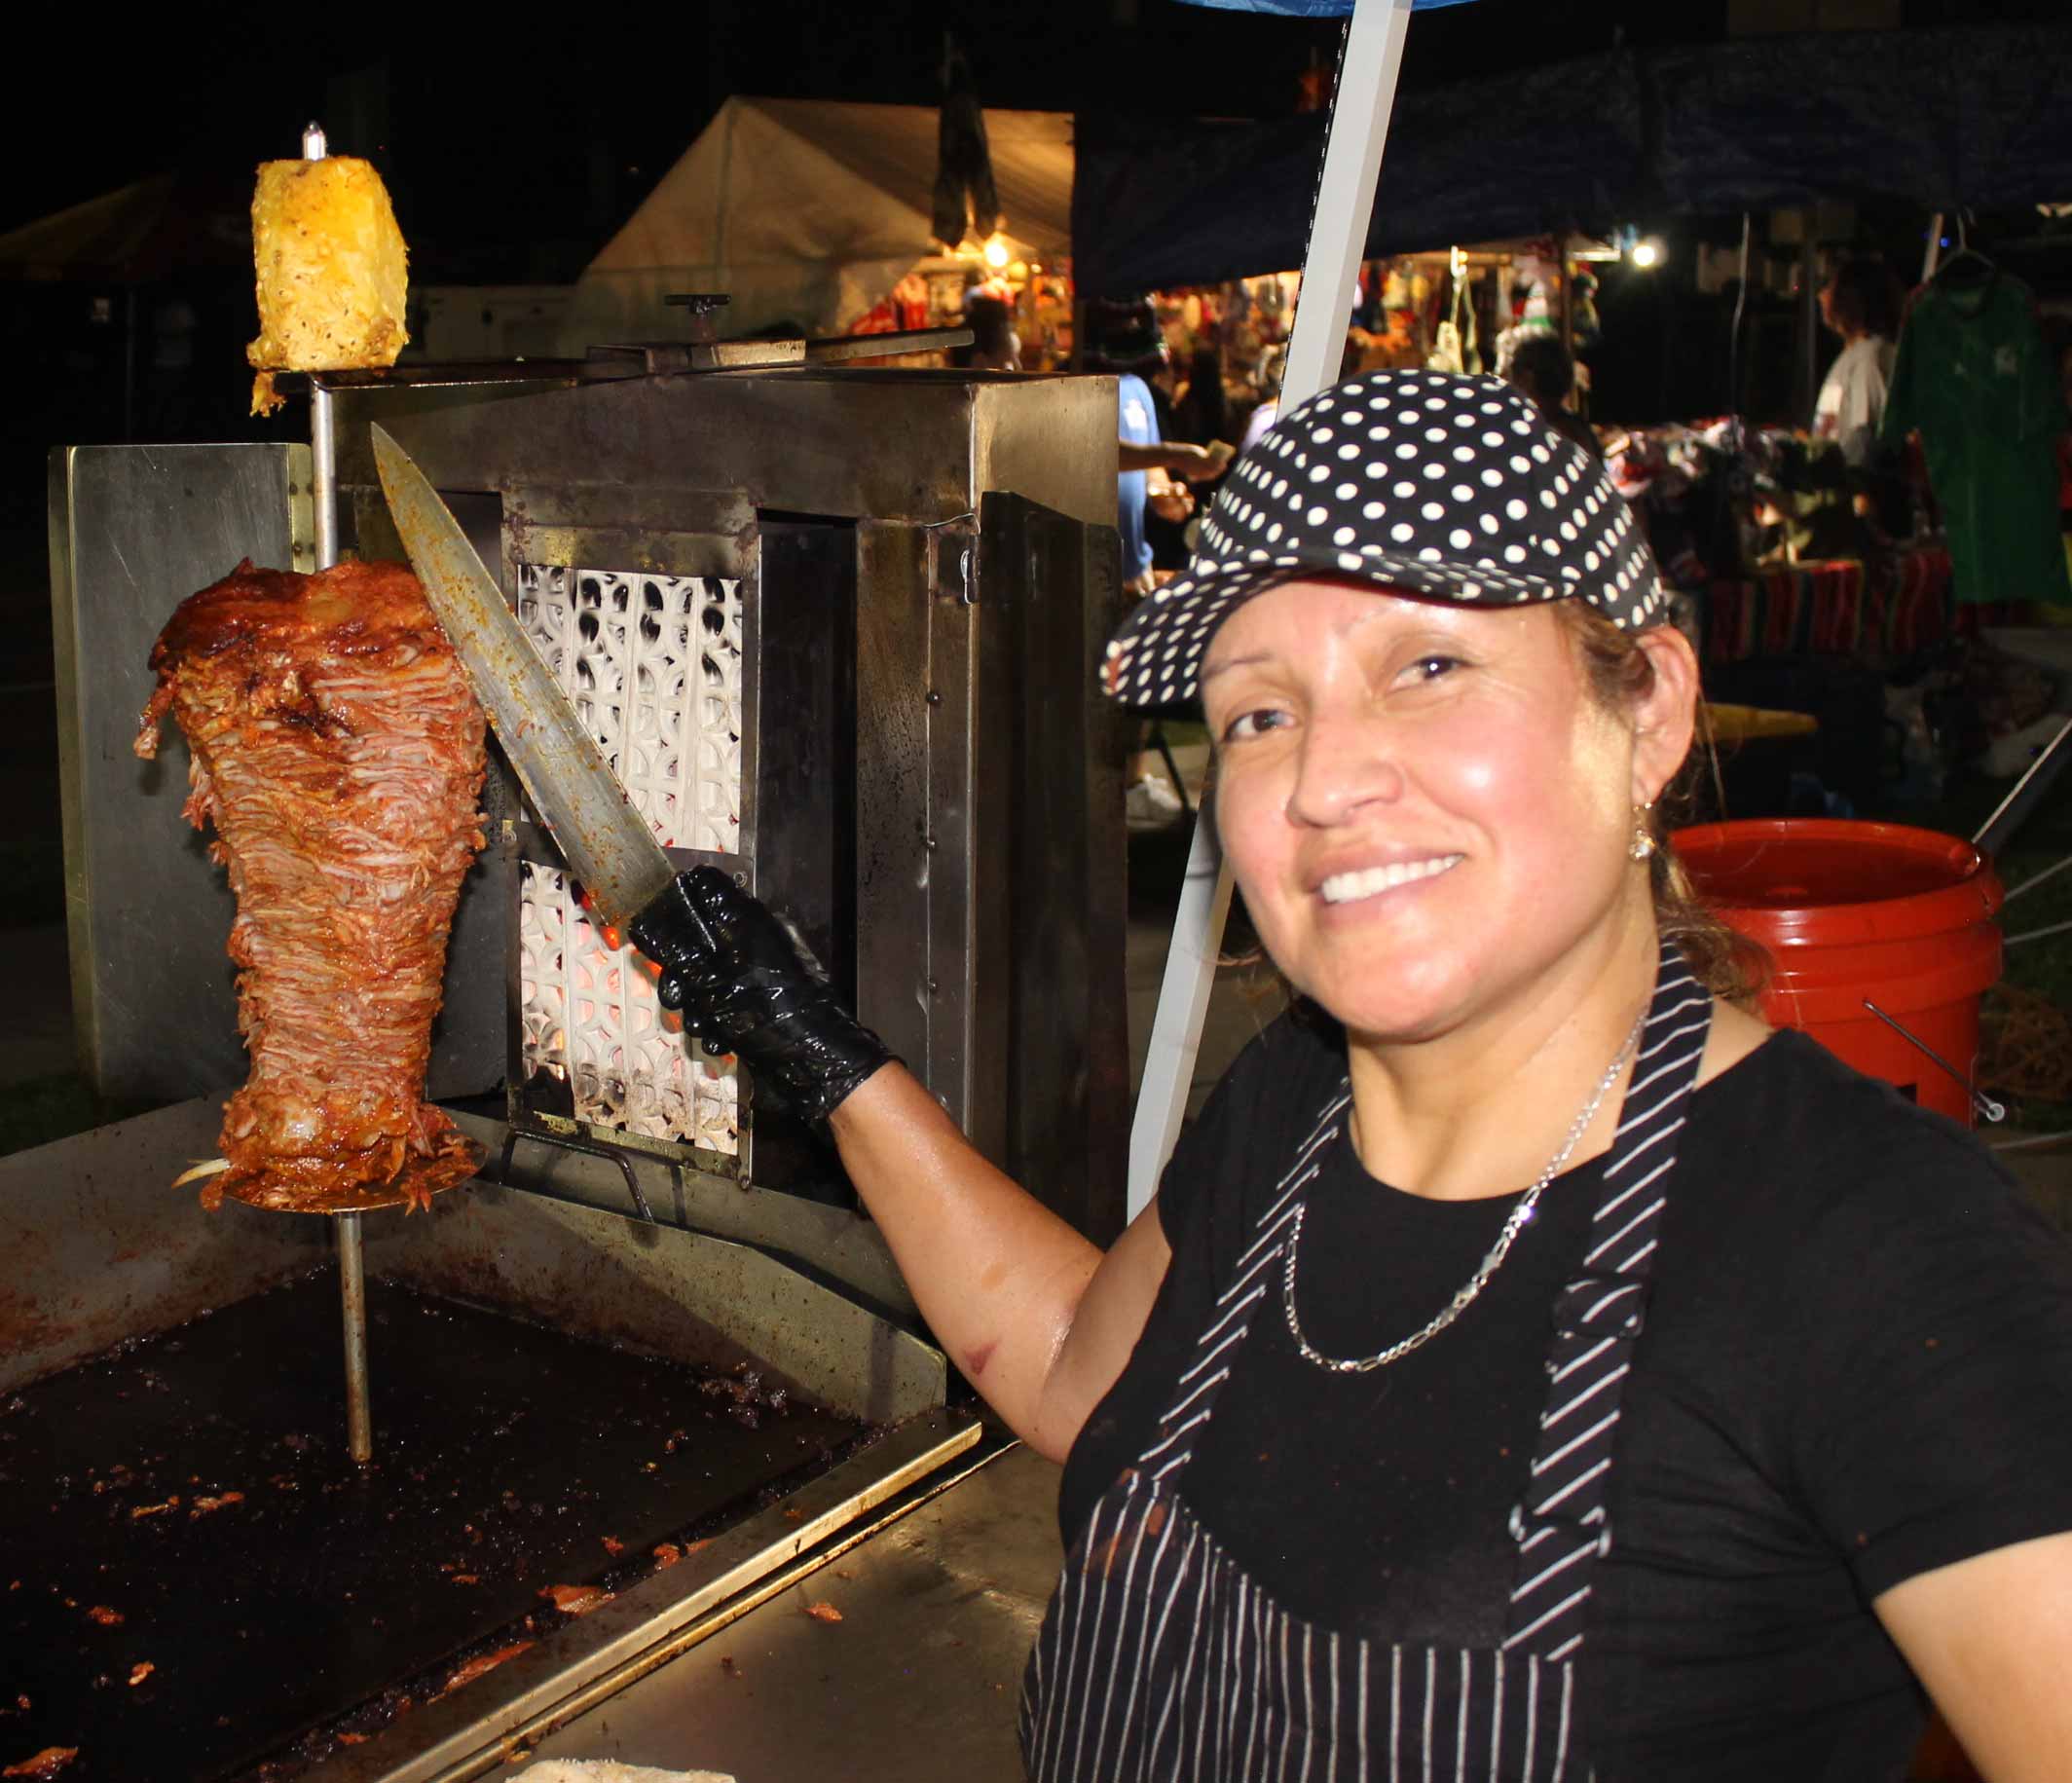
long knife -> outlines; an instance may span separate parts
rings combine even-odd
[[[530,641],[464,533],[421,469],[382,427],[370,427],[375,457],[392,519],[429,601],[523,786],[601,919],[622,933],[671,886],[677,873]]]

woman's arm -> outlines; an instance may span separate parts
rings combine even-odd
[[[1988,1783],[2056,1783],[2072,1774],[2072,1532],[2015,1543],[1918,1575],[1879,1594],[1872,1608]]]
[[[1171,1256],[1153,1205],[1105,1254],[980,1156],[921,1084],[896,1062],[878,1070],[835,1107],[830,1123],[849,1177],[880,1227],[923,1315],[954,1362],[1017,1434],[1054,1461],[1063,1459],[1092,1409],[1114,1383],[1141,1331]]]
[[[659,969],[659,996],[713,1052],[737,1054],[756,1074],[758,1091],[774,1091],[807,1122],[826,1121],[853,1184],[877,1221],[925,1318],[956,1362],[1015,1431],[1049,1457],[1062,1459],[1093,1406],[1116,1379],[1138,1337],[1170,1257],[1156,1212],[1148,1208],[1106,1255],[984,1160],[926,1090],[844,1006],[794,932],[725,874],[701,866],[680,876],[629,927],[630,936]]]

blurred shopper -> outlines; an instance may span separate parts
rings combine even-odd
[[[1148,301],[1090,305],[1088,368],[1116,376],[1118,390],[1118,528],[1122,541],[1122,575],[1126,591],[1140,598],[1156,585],[1153,555],[1144,523],[1147,505],[1174,524],[1185,522],[1195,508],[1189,482],[1212,480],[1231,457],[1228,449],[1218,455],[1200,445],[1164,440],[1148,377],[1166,365],[1167,353]]]
[[[1202,346],[1191,353],[1187,374],[1176,390],[1173,405],[1174,430],[1181,439],[1203,447],[1233,437],[1229,400],[1224,386],[1220,355],[1213,347]]]
[[[1816,400],[1812,428],[1814,438],[1834,440],[1851,467],[1862,470],[1870,464],[1893,379],[1899,324],[1899,297],[1894,278],[1879,260],[1853,256],[1840,262],[1818,296],[1823,322],[1845,343],[1823,383]]]
[[[1508,380],[1530,397],[1548,426],[1588,452],[1595,459],[1602,459],[1602,449],[1592,427],[1569,405],[1576,383],[1574,359],[1557,337],[1549,334],[1533,334],[1520,340],[1511,353]]]
[[[1016,372],[1021,369],[1020,341],[1015,329],[1013,310],[1008,301],[974,290],[966,296],[963,318],[975,337],[970,345],[950,350],[950,364],[955,368]]]

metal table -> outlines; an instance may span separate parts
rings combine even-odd
[[[1024,1448],[987,1446],[991,1460],[850,1550],[794,1582],[660,1669],[550,1734],[535,1749],[536,1758],[606,1759],[665,1769],[715,1769],[747,1783],[828,1776],[849,1783],[1004,1783],[1023,1776],[1015,1731],[1021,1673],[1062,1560],[1055,1518],[1058,1467]],[[840,1612],[840,1622],[818,1620],[806,1609],[824,1603]]]

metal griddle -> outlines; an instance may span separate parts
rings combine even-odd
[[[0,1408],[0,1646],[11,1655],[0,1749],[12,1760],[47,1746],[79,1746],[77,1776],[227,1778],[270,1758],[323,1757],[347,1734],[365,1737],[442,1691],[467,1659],[537,1638],[571,1620],[540,1594],[555,1585],[617,1587],[656,1574],[658,1543],[695,1544],[847,1455],[869,1426],[764,1390],[745,1374],[715,1374],[600,1345],[381,1281],[368,1284],[368,1348],[385,1380],[382,1443],[372,1467],[354,1466],[337,1417],[336,1272],[328,1267],[23,1389]]]
[[[81,1748],[65,1782],[312,1777],[329,1783],[453,1781],[496,1767],[508,1735],[645,1664],[761,1584],[868,1529],[877,1511],[979,1439],[976,1418],[943,1410],[944,1363],[933,1348],[761,1251],[541,1194],[480,1184],[369,1235],[369,1348],[386,1368],[376,1463],[355,1467],[337,1411],[336,1278],[322,1222],[287,1221],[233,1204],[210,1215],[166,1185],[166,1165],[208,1143],[219,1110],[202,1099],[0,1161],[0,1248],[17,1266],[0,1297],[0,1765],[53,1746]],[[587,1615],[564,1616],[541,1591],[595,1583],[615,1594]],[[450,1682],[469,1660],[526,1641],[532,1647],[458,1689]],[[495,1151],[497,1123],[473,1121],[471,1134]],[[675,1565],[655,1564],[664,1540],[684,1549]]]

